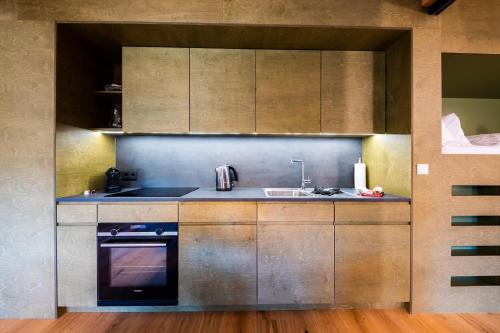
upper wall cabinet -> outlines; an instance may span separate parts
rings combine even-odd
[[[183,133],[189,132],[189,48],[123,47],[123,129],[127,132],[150,132]]]
[[[383,133],[385,129],[385,57],[384,52],[354,51],[322,51],[321,104],[321,133]]]
[[[190,132],[243,133],[255,133],[255,51],[238,49],[191,49],[190,54]]]
[[[320,93],[321,59],[320,51],[263,50],[256,50],[256,132],[261,133],[320,133]]]

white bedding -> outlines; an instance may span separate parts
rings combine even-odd
[[[500,145],[490,146],[478,146],[472,145],[470,146],[443,146],[442,151],[443,154],[477,154],[496,155],[496,154],[500,155]]]
[[[470,136],[466,137],[461,127],[459,118],[453,113],[442,118],[442,154],[500,154],[500,133],[492,134],[485,134]]]

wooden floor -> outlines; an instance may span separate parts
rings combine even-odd
[[[434,332],[438,333],[457,332],[463,333],[474,332],[500,332],[500,314],[428,314],[410,315],[404,310],[315,310],[313,311],[234,312],[150,313],[66,313],[57,320],[0,320],[0,332],[50,333],[69,332],[73,333],[88,332],[96,333],[111,332],[122,333],[143,332],[152,333],[157,332],[182,333],[186,332],[205,333],[219,332],[228,333],[236,332],[265,333],[278,332],[317,333],[340,332],[344,333],[357,332]]]

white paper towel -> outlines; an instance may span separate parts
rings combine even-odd
[[[354,187],[359,190],[366,189],[366,165],[362,162],[360,157],[358,163],[354,163]]]

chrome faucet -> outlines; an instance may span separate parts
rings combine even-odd
[[[291,159],[291,164],[297,163],[301,163],[301,190],[305,190],[305,185],[311,183],[311,181],[308,177],[307,179],[305,178],[304,165],[304,161],[302,160],[295,159]]]

